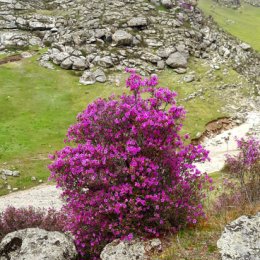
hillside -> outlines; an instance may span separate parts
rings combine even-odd
[[[12,59],[12,55],[24,55],[29,57],[6,64],[1,65],[0,88],[1,109],[0,160],[2,168],[14,168],[22,172],[21,177],[2,182],[1,194],[5,194],[11,189],[30,187],[47,180],[48,174],[46,167],[48,163],[48,152],[60,148],[67,129],[79,111],[95,98],[107,96],[113,93],[122,93],[125,76],[121,75],[125,67],[135,67],[143,74],[159,73],[161,83],[174,89],[179,93],[179,101],[188,111],[188,119],[184,129],[194,137],[198,136],[203,132],[205,124],[219,117],[229,115],[243,119],[247,107],[247,96],[257,91],[256,85],[259,81],[259,59],[251,47],[220,30],[214,22],[204,16],[198,8],[192,5],[184,7],[172,5],[153,4],[146,1],[95,1],[91,3],[83,1],[13,1],[0,0],[1,15],[0,20],[0,43],[2,61]],[[95,85],[83,86],[77,82],[85,70],[81,83]],[[239,107],[235,106],[238,99],[243,106]],[[235,92],[236,99],[229,94]],[[251,97],[251,107],[254,102]],[[37,181],[31,181],[36,177]]]
[[[201,10],[207,15],[211,15],[218,24],[226,31],[251,45],[255,50],[260,51],[260,26],[259,28],[260,20],[260,8],[248,4],[244,2],[237,8],[231,8],[227,6],[219,5],[221,4],[214,1],[206,0],[200,0],[198,5]]]
[[[260,197],[260,13],[259,0],[189,0],[185,1],[165,0],[0,0],[0,260],[41,259],[79,260],[227,260],[256,259],[259,251]]]

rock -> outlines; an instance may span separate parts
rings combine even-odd
[[[116,240],[109,244],[105,246],[100,256],[101,260],[148,260],[148,254],[152,252],[160,252],[162,249],[161,241],[158,239],[152,239],[154,240],[147,241],[145,242],[140,240],[124,241]]]
[[[93,73],[93,74],[97,82],[103,83],[107,81],[106,75],[105,74],[103,70],[99,69],[98,69],[94,72]]]
[[[58,65],[59,65],[66,59],[70,56],[67,52],[60,52],[56,54],[55,53],[53,59],[53,63],[57,64]]]
[[[177,50],[173,47],[169,47],[167,48],[161,48],[157,51],[157,55],[162,58],[166,58],[167,59],[170,55],[176,51]]]
[[[1,171],[0,169],[0,174],[7,176],[19,177],[20,176],[20,172],[18,171],[14,171],[3,169]]]
[[[186,55],[183,55],[185,54],[178,52],[174,52],[176,53],[172,53],[166,61],[166,64],[172,68],[187,68],[188,62]]]
[[[110,56],[107,56],[100,58],[98,62],[98,66],[99,65],[102,67],[106,68],[110,68],[114,67],[114,64],[111,57]]]
[[[68,58],[64,59],[66,60],[63,60],[61,64],[60,63],[61,68],[68,70],[72,68],[73,62],[69,56]]]
[[[54,68],[53,64],[49,62],[50,60],[50,56],[46,53],[42,55],[39,60],[39,64],[43,67],[47,68],[48,69],[54,70]]]
[[[154,54],[146,52],[147,53],[144,53],[141,57],[142,60],[148,61],[152,63],[156,63],[155,64],[161,60],[162,59],[158,56]]]
[[[74,244],[72,238],[62,233],[58,232],[51,232],[47,231],[37,228],[29,228],[10,233],[3,238],[0,244],[0,260],[33,260],[41,260],[45,259],[58,260],[72,260],[76,259],[77,255],[76,249]]]
[[[161,0],[161,4],[165,7],[169,9],[173,8],[174,6],[174,4],[172,0]]]
[[[187,75],[185,76],[184,76],[183,80],[187,83],[193,82],[195,79],[195,75]]]
[[[116,46],[127,46],[131,45],[133,40],[133,36],[129,33],[123,30],[117,30],[112,36],[113,41],[115,42]]]
[[[251,217],[247,216],[242,216],[235,220],[225,227],[225,229],[217,243],[217,245],[220,250],[221,255],[223,260],[245,260],[243,259],[252,260],[259,260],[260,252],[260,212],[255,216]]]
[[[165,67],[165,61],[161,60],[157,62],[157,65],[158,69],[163,70]]]
[[[84,71],[84,72],[79,81],[81,84],[86,85],[91,85],[95,83],[96,81],[96,79],[93,73],[89,71]]]
[[[173,70],[178,74],[185,74],[187,71],[187,69],[183,68],[178,68]]]
[[[131,27],[143,27],[147,26],[148,22],[147,24],[147,19],[144,17],[136,17],[132,18],[132,19],[128,21],[128,26]]]
[[[244,50],[247,51],[251,49],[251,46],[250,45],[246,43],[242,43],[241,45],[240,43],[240,47]]]
[[[88,63],[84,57],[77,57],[73,56],[72,58],[73,64],[72,69],[75,70],[82,71],[88,68],[89,68],[89,64]]]

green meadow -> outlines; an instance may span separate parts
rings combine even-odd
[[[207,16],[211,15],[214,19],[223,29],[232,34],[241,40],[250,44],[255,50],[260,51],[260,8],[254,7],[243,2],[241,7],[237,9],[228,8],[223,6],[218,5],[211,0],[199,0],[199,7]]]
[[[49,175],[47,167],[49,163],[48,154],[62,148],[68,127],[75,122],[76,115],[81,111],[91,102],[99,97],[106,97],[112,94],[119,94],[127,91],[124,86],[126,75],[119,72],[117,76],[121,77],[121,87],[109,83],[86,86],[78,84],[79,76],[72,72],[60,69],[50,70],[40,67],[37,60],[41,54],[39,53],[31,58],[6,64],[0,66],[0,169],[15,169],[21,171],[21,176],[17,178],[9,178],[8,183],[14,188],[25,189],[39,184],[39,180],[46,182]],[[193,83],[185,83],[182,76],[170,70],[166,70],[159,75],[160,86],[171,88],[178,93],[178,103],[187,109],[187,118],[184,123],[184,132],[190,133],[192,137],[203,131],[205,124],[212,120],[225,115],[221,110],[224,104],[223,99],[215,89],[216,85],[234,83],[238,78],[238,74],[230,69],[227,76],[223,76],[223,70],[215,71],[213,79],[207,76],[208,66],[193,58],[190,63],[189,71],[195,73],[196,77]],[[184,102],[182,99],[199,90],[203,88],[204,96]],[[8,193],[7,184],[1,178],[0,183],[0,195]],[[36,177],[38,181],[31,181],[32,176]]]

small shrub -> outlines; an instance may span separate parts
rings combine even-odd
[[[260,200],[260,188],[259,190],[260,184],[260,141],[253,137],[246,139],[242,138],[242,139],[237,140],[238,149],[240,154],[233,156],[228,155],[226,161],[226,169],[230,175],[238,180],[240,184],[240,191],[244,197],[248,199],[246,200],[251,203]]]
[[[66,216],[61,212],[51,209],[46,210],[38,209],[32,207],[26,208],[21,208],[17,209],[13,207],[9,207],[0,214],[0,240],[7,234],[19,230],[29,228],[39,228],[44,229],[48,231],[58,231],[62,232],[66,230],[64,228],[65,226]]]
[[[207,160],[208,153],[201,146],[185,145],[184,141],[188,136],[181,137],[180,133],[185,115],[185,110],[181,107],[177,106],[175,101],[176,93],[164,88],[156,88],[158,81],[157,77],[153,76],[149,79],[144,79],[132,70],[128,70],[131,74],[126,83],[131,92],[120,97],[111,97],[107,99],[99,99],[88,106],[86,110],[78,115],[76,124],[70,127],[67,141],[75,144],[66,147],[53,156],[54,162],[48,167],[51,171],[51,176],[63,190],[63,194],[67,202],[65,209],[69,217],[67,228],[73,233],[77,247],[82,256],[97,260],[101,251],[106,244],[117,238],[130,239],[134,236],[148,237],[158,237],[168,232],[174,231],[188,224],[193,225],[204,215],[202,200],[205,196],[203,188],[208,179],[206,175],[202,175],[193,163]]]

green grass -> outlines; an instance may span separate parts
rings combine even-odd
[[[218,5],[210,0],[199,0],[199,6],[203,12],[207,15],[211,15],[214,19],[223,29],[232,34],[243,41],[249,43],[255,50],[260,51],[260,9],[244,3],[242,5],[239,9],[233,9]]]
[[[17,62],[6,64],[0,66],[0,168],[10,169],[15,168],[21,172],[21,178],[8,178],[8,184],[19,189],[24,189],[39,184],[30,180],[33,175],[46,182],[49,174],[47,167],[49,163],[48,154],[64,147],[63,143],[68,127],[75,122],[76,115],[86,107],[86,105],[98,97],[106,97],[113,93],[118,94],[125,91],[123,79],[127,76],[122,76],[122,84],[119,88],[108,84],[96,84],[92,86],[83,86],[78,83],[79,77],[74,75],[72,71],[67,71],[56,68],[60,71],[48,70],[39,66],[37,60],[40,54],[33,57]],[[215,86],[221,83],[234,83],[239,76],[234,70],[229,70],[228,76],[222,77],[222,70],[213,72],[213,79],[207,76],[208,66],[196,60],[191,60],[189,71],[195,71],[198,80],[191,83],[183,83],[183,75],[179,75],[169,69],[159,75],[161,86],[171,88],[179,93],[178,103],[188,109],[187,118],[184,124],[184,131],[190,133],[193,138],[198,132],[202,132],[206,123],[223,115],[220,109],[224,104],[222,99],[215,90]],[[200,88],[205,88],[205,99],[198,98],[185,102],[179,101]],[[6,182],[0,179],[0,195],[8,193]]]
[[[39,66],[36,60],[38,56],[18,62],[7,64],[0,66],[0,168],[10,168],[14,167],[21,172],[21,177],[16,179],[12,178],[7,182],[14,187],[22,188],[31,186],[35,184],[30,182],[31,176],[36,176],[40,179],[46,180],[48,176],[48,172],[46,168],[48,163],[47,154],[63,147],[63,142],[67,129],[75,120],[76,115],[85,108],[87,104],[98,97],[105,97],[112,93],[117,93],[122,92],[122,89],[106,85],[98,84],[94,86],[83,86],[78,84],[78,76],[73,75],[70,71],[61,70],[58,72],[45,69]],[[0,194],[6,193],[5,187],[1,187]],[[5,184],[1,179],[0,186]]]

